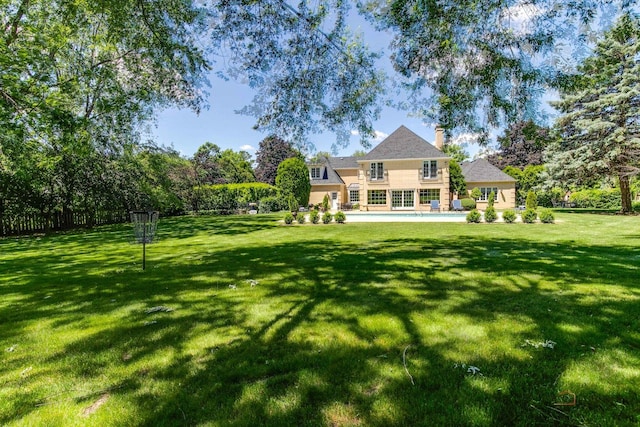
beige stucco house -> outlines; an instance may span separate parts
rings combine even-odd
[[[437,128],[435,141],[433,145],[405,127],[401,126],[367,154],[363,157],[331,157],[320,162],[309,164],[311,183],[310,204],[320,204],[326,195],[330,197],[332,210],[354,207],[364,211],[431,211],[431,201],[438,201],[442,211],[449,210],[454,197],[449,190],[449,166],[450,158],[442,152],[444,137],[442,129]],[[483,185],[483,188],[498,188],[501,192],[496,201],[496,208],[515,207],[515,181],[488,163],[477,167],[474,160],[469,168],[473,179],[481,178],[486,180],[472,181]],[[469,183],[468,188],[474,188],[475,184]],[[506,180],[503,175],[507,176],[511,181]]]

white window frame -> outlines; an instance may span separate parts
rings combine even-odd
[[[480,187],[479,189],[481,194],[480,199],[479,197],[478,201],[484,202],[488,201],[489,193],[494,192],[495,197],[495,201],[497,201],[498,195],[498,188],[496,187]]]
[[[387,203],[387,191],[385,190],[368,190],[367,199],[368,206],[369,205],[386,205]],[[374,198],[373,196],[374,194],[379,195]]]
[[[321,177],[321,168],[319,167],[311,167],[310,170],[311,179],[320,179]]]
[[[437,177],[438,170],[437,161],[435,160],[427,160],[423,162],[423,168],[422,173],[423,179],[436,179]]]
[[[384,163],[382,162],[372,162],[370,166],[370,180],[383,180],[384,178]]]
[[[418,194],[420,204],[424,205],[428,205],[430,204],[432,200],[436,200],[440,201],[441,194],[441,190],[439,189],[420,189],[419,192],[419,196]],[[424,199],[423,201],[423,197],[425,197],[433,195],[433,194],[429,195],[428,193],[436,193],[437,191],[437,198],[429,198],[428,200]]]
[[[360,201],[360,194],[359,190],[349,190],[349,203],[353,203],[352,204],[361,202]]]

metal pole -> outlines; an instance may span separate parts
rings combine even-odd
[[[146,217],[145,220],[143,224],[143,270],[145,270],[146,266],[146,221]]]

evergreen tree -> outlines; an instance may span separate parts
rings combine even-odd
[[[276,180],[276,186],[281,190],[282,194],[289,195],[293,195],[300,206],[307,206],[309,199],[311,187],[309,171],[305,163],[300,158],[291,158],[285,160],[278,166]]]
[[[631,212],[630,177],[638,174],[640,170],[640,77],[640,21],[635,17],[625,14],[597,45],[593,53],[579,68],[580,73],[571,86],[561,91],[561,100],[552,104],[563,113],[556,124],[563,140],[551,145],[547,153],[549,175],[559,182],[581,184],[597,176],[617,176],[620,184],[622,212]]]
[[[452,159],[449,165],[449,178],[450,192],[458,194],[459,199],[467,196],[467,191],[466,182],[463,175],[462,170],[458,162]]]

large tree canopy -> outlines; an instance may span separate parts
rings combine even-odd
[[[544,163],[543,154],[546,147],[552,141],[553,137],[549,128],[536,125],[533,121],[519,121],[506,128],[503,134],[497,138],[499,148],[497,152],[492,154],[487,157],[488,162],[501,169],[510,166],[522,169],[530,165],[541,165]]]
[[[395,36],[392,43],[394,68],[406,79],[405,86],[411,91],[410,105],[424,115],[450,131],[454,129],[470,130],[486,136],[488,129],[521,120],[537,117],[539,100],[545,88],[561,84],[566,71],[572,71],[572,58],[580,58],[597,29],[594,24],[609,25],[619,12],[635,7],[635,3],[627,0],[582,0],[569,2],[565,0],[460,0],[438,1],[404,0],[364,0],[362,8],[379,28],[391,31]]]
[[[595,177],[618,176],[620,185],[623,212],[631,212],[630,177],[639,174],[640,168],[640,19],[625,14],[597,45],[594,51],[579,68],[581,76],[572,87],[561,92],[561,101],[553,103],[563,114],[558,121],[557,126],[562,138],[559,142],[551,145],[548,151],[547,167],[550,175],[560,182],[580,184]]]

